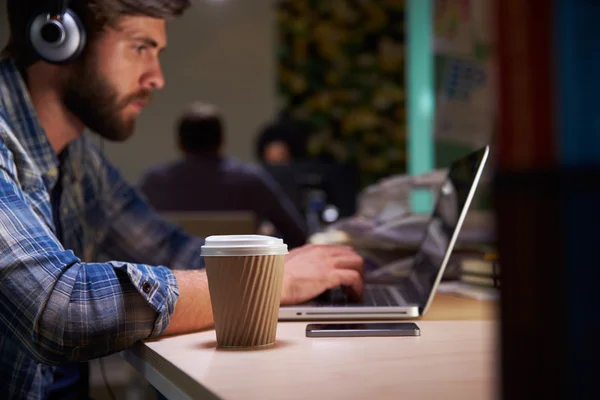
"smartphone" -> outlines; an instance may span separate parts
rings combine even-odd
[[[401,336],[420,336],[420,329],[415,323],[409,322],[375,322],[371,323],[342,323],[310,324],[306,326],[306,337],[378,337]]]

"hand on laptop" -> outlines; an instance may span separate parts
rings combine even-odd
[[[281,301],[282,305],[297,304],[314,298],[327,290],[341,285],[346,288],[351,296],[359,299],[364,289],[363,272],[363,259],[351,247],[334,245],[326,246],[307,245],[293,250],[286,256],[284,277]]]

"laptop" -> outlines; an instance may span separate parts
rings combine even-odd
[[[431,304],[446,267],[479,182],[489,154],[489,145],[452,163],[445,180],[440,187],[434,209],[414,258],[404,274],[371,277],[366,273],[364,297],[359,301],[351,301],[341,289],[334,289],[304,304],[280,307],[279,320],[325,320],[358,319],[400,319],[421,317],[426,314]]]

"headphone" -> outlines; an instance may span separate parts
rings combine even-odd
[[[83,50],[86,40],[86,33],[85,28],[81,20],[72,10],[68,8],[68,0],[57,0],[48,2],[48,6],[43,8],[41,13],[33,17],[28,26],[27,33],[28,42],[35,54],[41,59],[49,63],[56,64],[62,64],[71,62],[79,56]]]

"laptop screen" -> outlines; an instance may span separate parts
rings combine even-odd
[[[469,206],[480,176],[485,161],[488,153],[489,148],[485,147],[453,163],[444,182],[440,188],[437,201],[425,233],[414,259],[414,263],[409,277],[418,292],[421,305],[425,305],[440,279],[454,245],[457,236]]]

